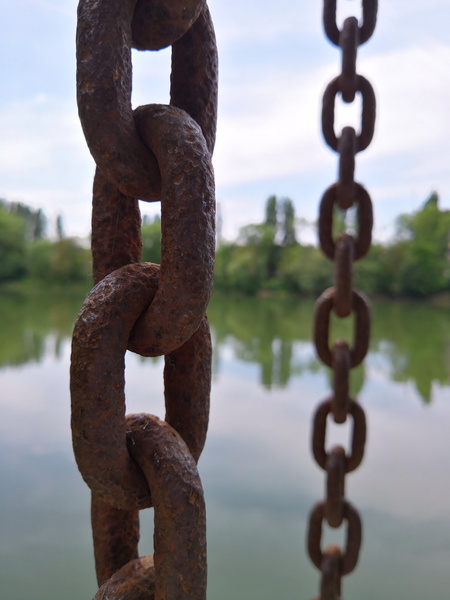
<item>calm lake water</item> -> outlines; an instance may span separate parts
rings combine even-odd
[[[206,447],[198,465],[206,495],[208,527],[208,600],[288,600],[316,595],[320,577],[305,553],[305,529],[309,510],[323,495],[324,475],[311,458],[309,444],[312,413],[317,404],[330,393],[329,371],[317,361],[310,339],[313,302],[301,299],[285,301],[213,298],[209,311],[215,348],[210,427]],[[344,599],[448,600],[450,585],[450,471],[448,461],[450,446],[450,312],[407,303],[378,303],[373,306],[374,328],[370,350],[364,365],[352,374],[352,389],[366,409],[369,435],[364,464],[347,478],[347,496],[360,511],[363,519],[364,542],[357,571],[342,580]],[[71,448],[69,382],[70,334],[83,297],[71,296],[54,298],[7,296],[0,299],[0,407],[0,598],[7,600],[90,600],[96,592],[89,515],[90,494],[76,468]],[[163,417],[162,359],[144,359],[132,354],[127,357],[127,412],[150,412]],[[141,554],[151,552],[151,511],[143,511]],[[348,427],[332,428],[329,443],[343,440],[348,445]],[[327,540],[341,541],[344,535],[327,531]]]

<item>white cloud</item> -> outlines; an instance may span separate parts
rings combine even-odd
[[[37,208],[42,208],[50,220],[54,220],[57,214],[67,214],[66,229],[68,234],[84,234],[89,232],[91,193],[94,164],[86,146],[76,111],[75,102],[61,102],[55,98],[51,98],[43,94],[39,94],[32,98],[11,104],[4,108],[0,114],[0,127],[2,134],[0,141],[0,195],[10,200],[21,201]]]
[[[339,71],[339,52],[324,40],[321,21],[321,3],[304,1],[295,5],[286,0],[277,3],[241,2],[222,3],[217,0],[209,0],[219,43],[219,112],[218,135],[214,161],[219,199],[225,212],[224,221],[237,230],[244,216],[262,212],[265,197],[271,193],[290,196],[295,201],[308,195],[329,185],[336,176],[337,158],[324,145],[320,131],[320,105],[323,88]],[[436,186],[446,202],[450,202],[449,149],[450,121],[445,113],[450,92],[450,47],[439,23],[429,29],[429,6],[415,0],[406,11],[398,5],[380,5],[380,18],[374,37],[361,51],[357,68],[373,82],[379,100],[375,141],[357,160],[357,174],[370,190],[379,192],[385,215],[401,212],[399,201],[416,196],[421,199]],[[52,213],[62,202],[73,219],[78,214],[80,233],[86,233],[89,227],[90,192],[94,165],[83,137],[77,115],[73,88],[58,87],[58,98],[48,86],[48,79],[35,76],[41,67],[30,54],[30,73],[25,70],[16,73],[14,82],[33,82],[26,88],[21,84],[9,90],[0,101],[0,195],[28,202]],[[170,51],[157,53],[134,53],[133,104],[167,102],[170,72]],[[42,0],[32,3],[23,0],[22,5],[41,10],[45,27],[55,31],[67,25],[66,13],[75,22],[75,1]],[[432,6],[441,17],[449,9],[447,1],[434,0]],[[67,68],[74,70],[73,56]],[[50,62],[45,68],[46,76],[52,67]],[[61,61],[55,48],[54,61]],[[238,209],[229,215],[229,207]]]
[[[212,15],[220,47],[225,50],[237,44],[270,43],[281,39],[289,34],[300,36],[310,33],[314,28],[321,28],[321,8],[320,3],[303,0],[293,3],[289,0],[279,0],[275,3],[250,0],[244,2],[236,0],[224,4],[221,0],[209,0],[208,4]]]

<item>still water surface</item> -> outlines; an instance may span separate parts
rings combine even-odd
[[[307,559],[304,547],[306,519],[311,506],[323,496],[324,476],[309,455],[310,422],[315,405],[329,394],[329,373],[317,360],[310,341],[312,302],[213,298],[209,312],[215,348],[211,414],[208,441],[198,466],[206,495],[208,526],[208,600],[287,600],[312,597],[318,590],[318,575]],[[357,570],[343,580],[345,599],[448,600],[450,584],[450,470],[448,465],[450,413],[450,317],[447,311],[414,304],[380,303],[373,306],[374,329],[370,351],[363,367],[352,374],[352,388],[367,411],[369,434],[365,458],[359,470],[348,476],[347,495],[362,513],[364,542]],[[56,299],[12,297],[0,298],[0,410],[0,598],[6,600],[90,600],[96,591],[89,523],[89,493],[76,468],[71,448],[68,381],[71,329],[83,298],[72,295]],[[163,417],[162,359],[144,359],[132,354],[127,357],[127,412],[151,412]],[[151,553],[151,511],[143,511],[141,553]],[[343,442],[348,445],[348,427],[333,428],[328,443]],[[342,533],[326,531],[326,541],[342,542]],[[336,335],[350,335],[336,326]]]

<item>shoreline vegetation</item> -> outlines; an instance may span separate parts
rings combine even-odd
[[[279,198],[273,195],[266,200],[265,221],[243,227],[233,242],[222,239],[220,214],[218,224],[214,293],[263,297],[284,296],[316,297],[332,284],[333,266],[317,247],[300,243],[297,239],[297,228],[306,222],[296,218],[292,201],[288,198]],[[354,264],[354,286],[370,296],[378,298],[419,300],[441,307],[450,307],[450,211],[439,210],[439,196],[434,192],[417,211],[399,216],[396,221],[396,233],[392,240],[383,244],[373,243],[368,255]],[[65,236],[61,216],[56,221],[56,239],[49,239],[46,235],[47,220],[42,210],[35,210],[24,204],[0,199],[0,289],[13,293],[38,293],[40,289],[68,292],[73,288],[89,290],[92,285],[89,240]],[[152,220],[144,217],[142,228],[143,250],[141,260],[160,263],[160,218],[156,217]],[[344,232],[356,235],[357,213],[349,210],[345,221],[343,213],[336,209],[333,234],[335,238]]]

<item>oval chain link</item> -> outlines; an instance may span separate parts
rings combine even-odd
[[[366,256],[371,244],[373,221],[372,201],[369,194],[361,184],[355,181],[355,155],[367,148],[373,138],[376,112],[375,94],[369,81],[356,72],[357,48],[370,38],[375,28],[378,4],[376,0],[362,0],[362,23],[358,24],[357,17],[348,17],[340,30],[336,22],[337,0],[324,0],[323,21],[325,32],[329,40],[341,49],[341,73],[329,83],[324,93],[322,107],[322,131],[326,143],[339,154],[338,181],[326,190],[321,200],[319,214],[319,240],[322,251],[334,264],[334,285],[320,296],[316,303],[314,319],[314,340],[318,356],[333,372],[333,395],[318,406],[314,417],[312,435],[312,452],[317,463],[326,473],[326,499],[315,506],[310,514],[307,541],[309,556],[322,575],[319,593],[313,600],[341,600],[341,579],[355,568],[358,560],[362,537],[362,525],[358,512],[345,497],[345,475],[358,467],[363,458],[366,438],[366,422],[364,410],[350,395],[350,370],[361,364],[369,349],[370,325],[370,310],[365,296],[353,288],[353,262]],[[353,127],[344,127],[339,137],[335,131],[335,107],[337,94],[347,103],[353,102],[358,92],[362,97],[361,125],[358,134]],[[339,445],[327,450],[325,446],[328,417],[330,413],[338,424],[344,423],[350,414],[353,424],[349,454]],[[354,338],[352,348],[345,340],[336,340],[330,348],[330,318],[332,310],[340,318],[355,314]],[[337,207],[344,211],[356,205],[357,212],[357,236],[343,233],[335,240],[333,236],[333,223]],[[347,522],[346,544],[344,550],[337,546],[330,546],[323,552],[321,547],[322,529],[324,519],[333,528],[341,527],[343,520]]]

